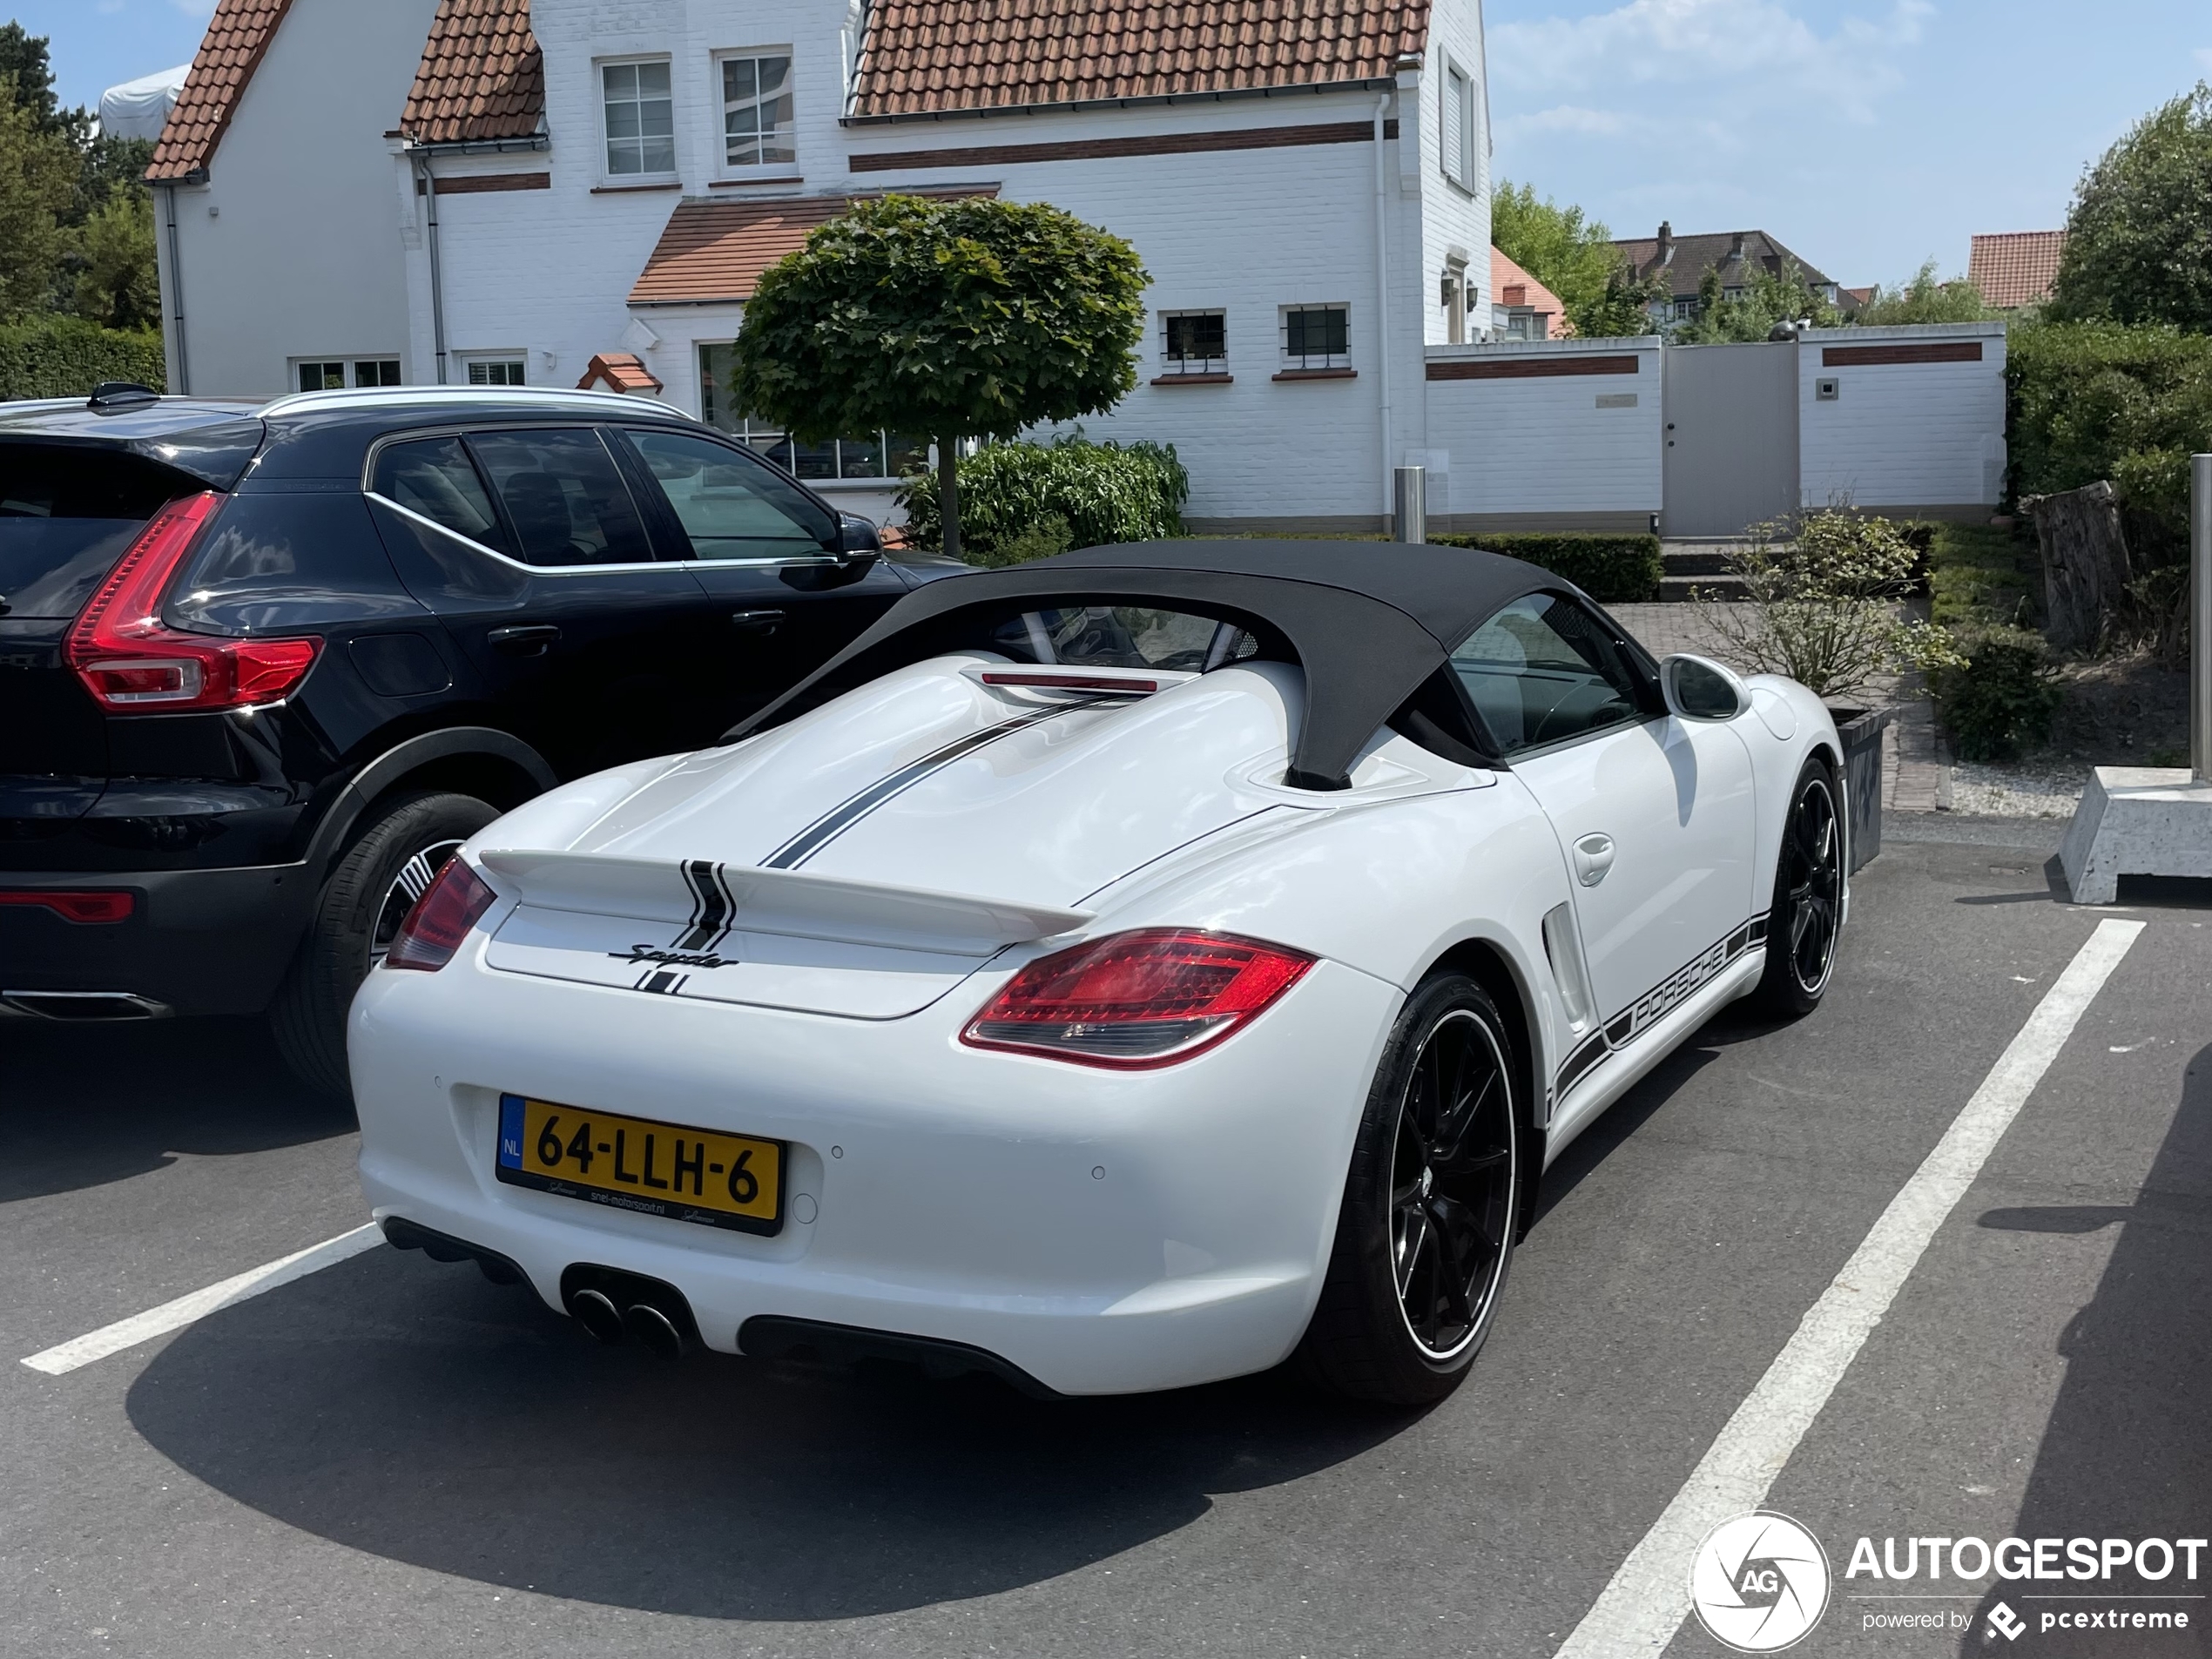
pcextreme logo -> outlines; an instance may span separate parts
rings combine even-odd
[[[1692,1560],[1689,1587],[1692,1606],[1700,1622],[1713,1638],[1735,1651],[1756,1655],[1779,1652],[1798,1642],[1819,1621],[1830,1601],[1831,1568],[1824,1549],[1808,1529],[1784,1514],[1761,1510],[1725,1521],[1707,1536]]]

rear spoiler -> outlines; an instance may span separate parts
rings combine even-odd
[[[502,889],[533,906],[693,927],[702,948],[729,931],[749,931],[982,957],[1010,946],[1072,931],[1092,921],[1092,912],[747,866],[568,853],[491,849],[477,857]]]

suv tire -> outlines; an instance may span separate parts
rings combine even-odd
[[[302,1082],[319,1091],[342,1097],[350,1094],[346,1042],[347,1019],[353,996],[375,961],[380,961],[407,911],[460,844],[500,815],[482,799],[451,792],[424,792],[401,798],[376,813],[339,861],[319,895],[313,919],[270,1011],[271,1026],[282,1058]]]

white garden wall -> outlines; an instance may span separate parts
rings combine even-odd
[[[1843,500],[1896,516],[1974,516],[1993,509],[2002,498],[2005,474],[2006,334],[2003,322],[1814,331],[1798,341],[1801,500],[1810,508]]]

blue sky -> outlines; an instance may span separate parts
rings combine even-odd
[[[2187,0],[1487,0],[1498,173],[1586,208],[1621,234],[1649,234],[1664,217],[1681,233],[1764,227],[1839,282],[1900,281],[1931,256],[1949,273],[1963,273],[1971,233],[2057,226],[2082,167],[2148,109],[2212,73],[2212,3]],[[92,103],[105,86],[190,60],[212,0],[0,0],[0,11],[53,38],[59,88],[68,103]]]

